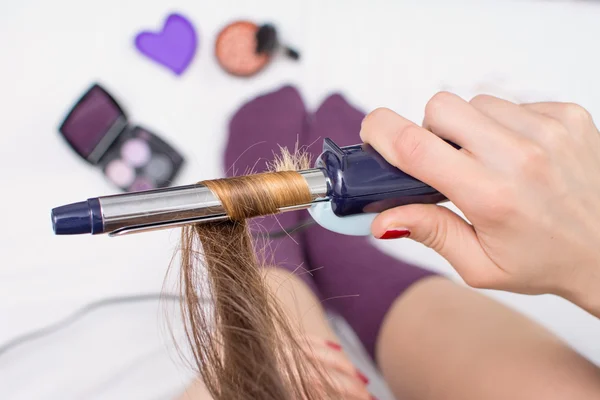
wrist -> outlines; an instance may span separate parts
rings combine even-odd
[[[600,259],[598,259],[593,266],[579,274],[578,278],[573,281],[568,290],[561,296],[600,319]]]

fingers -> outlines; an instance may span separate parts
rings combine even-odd
[[[514,135],[495,120],[458,96],[447,92],[440,92],[430,99],[425,109],[425,117],[422,126],[441,137],[452,141],[476,156],[481,156],[489,154],[493,151],[503,153],[514,143]]]
[[[369,114],[363,122],[360,134],[363,141],[369,144],[390,163],[410,175],[430,185],[454,200],[458,196],[464,196],[469,190],[469,186],[474,184],[481,179],[480,169],[475,161],[467,155],[457,150],[437,136],[388,109],[380,108]]]
[[[366,386],[362,385],[347,375],[334,370],[330,371],[325,371],[326,376],[328,376],[330,384],[332,385],[340,399],[363,400],[372,400],[373,398],[367,390]],[[323,382],[318,380],[314,385],[322,387],[325,391],[326,387]]]
[[[334,386],[338,388],[340,394],[342,399],[363,400],[370,400],[373,398],[370,394],[367,389],[364,385],[357,384],[355,380],[351,379],[349,376],[341,374],[335,372],[331,374],[331,375]]]
[[[341,347],[335,343],[324,341],[320,338],[310,338],[307,353],[308,357],[316,361],[326,364],[330,368],[354,377],[359,378],[358,371],[348,359],[343,352]]]
[[[469,103],[479,111],[508,129],[530,139],[538,139],[540,131],[543,131],[545,126],[553,121],[548,117],[523,106],[495,97],[487,95],[478,95],[472,99]]]
[[[549,102],[540,102],[534,103],[523,104],[522,107],[529,110],[543,115],[561,122],[566,127],[575,130],[580,130],[582,124],[588,124],[592,122],[592,116],[586,109],[579,105],[571,103]]]
[[[495,265],[481,246],[475,231],[472,226],[459,216],[445,207],[436,205],[414,204],[387,210],[377,216],[372,225],[372,232],[375,237],[380,238],[388,231],[409,231],[409,237],[433,249],[446,259],[456,270],[468,285],[475,287],[485,287],[490,288],[507,280],[504,272]]]
[[[315,365],[321,368],[322,374],[326,376],[329,382],[342,398],[356,400],[370,400],[374,399],[370,394],[367,388],[368,378],[358,371],[348,359],[339,344],[314,337],[308,337],[305,346],[305,353],[309,359],[313,361]],[[316,385],[321,386],[324,390],[328,387],[321,381],[318,376],[314,380]]]

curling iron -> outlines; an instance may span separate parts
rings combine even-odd
[[[371,222],[378,213],[393,207],[415,203],[438,203],[448,200],[440,192],[391,165],[368,144],[340,147],[327,137],[323,145],[323,151],[317,159],[312,169],[297,171],[305,180],[310,190],[311,202],[280,208],[280,212],[307,209],[314,220],[325,228],[338,233],[358,236],[369,235]],[[85,234],[105,234],[117,236],[219,220],[227,220],[228,216],[219,199],[203,184],[189,185],[98,197],[54,208],[51,214],[54,233],[58,235]]]

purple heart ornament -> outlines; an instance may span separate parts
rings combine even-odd
[[[180,14],[171,14],[167,18],[161,31],[157,33],[145,31],[138,34],[135,39],[136,48],[143,54],[149,58],[173,71],[176,75],[181,75],[189,65],[194,57],[197,46],[197,37],[195,29],[189,20]]]

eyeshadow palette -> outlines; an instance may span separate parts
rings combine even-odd
[[[108,180],[123,191],[140,191],[168,187],[177,175],[184,162],[183,156],[169,144],[144,127],[130,125],[124,111],[109,93],[98,84],[94,84],[77,102],[60,126],[59,131],[76,153],[91,164],[101,168]]]

